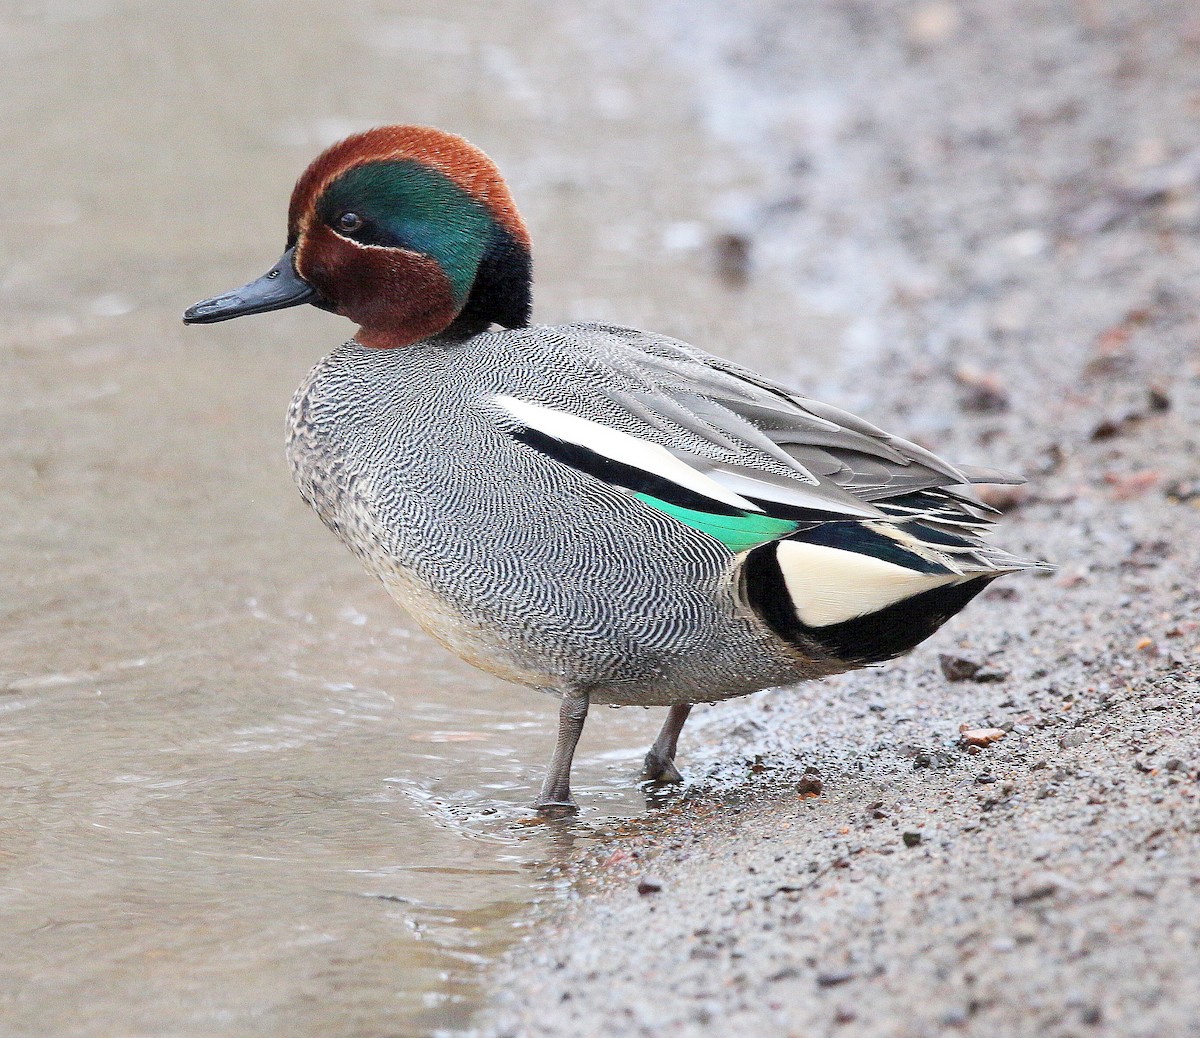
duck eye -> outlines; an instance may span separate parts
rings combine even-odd
[[[336,228],[343,232],[351,233],[361,228],[364,222],[360,216],[352,212],[347,212],[340,215],[336,221]]]

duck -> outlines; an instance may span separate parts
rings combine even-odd
[[[1022,482],[995,469],[952,464],[919,445],[670,336],[607,323],[531,324],[532,270],[530,233],[496,164],[468,140],[440,129],[400,124],[356,133],[324,150],[302,173],[291,195],[284,255],[263,277],[187,309],[185,324],[205,324],[307,304],[344,316],[359,326],[353,337],[320,361],[299,387],[288,410],[287,458],[303,499],[432,638],[476,668],[560,698],[556,743],[534,808],[547,817],[572,816],[571,766],[590,706],[666,706],[666,718],[643,763],[643,781],[681,782],[675,761],[680,733],[693,707],[891,661],[922,643],[1001,575],[1044,567],[986,542],[995,514],[972,489],[973,484]]]

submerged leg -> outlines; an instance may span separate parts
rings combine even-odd
[[[570,774],[574,752],[583,729],[589,706],[588,692],[570,690],[564,693],[560,708],[557,741],[548,772],[535,805],[539,813],[548,817],[559,817],[575,813],[577,808],[570,791]]]
[[[673,704],[669,709],[666,719],[653,745],[645,757],[642,780],[670,783],[682,782],[682,777],[674,764],[679,735],[692,709],[692,704]]]

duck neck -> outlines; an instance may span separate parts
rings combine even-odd
[[[529,248],[503,227],[497,226],[492,242],[481,261],[466,302],[459,314],[446,330],[447,335],[462,336],[476,334],[494,323],[509,328],[525,327],[529,324],[532,304],[531,293],[532,266]]]

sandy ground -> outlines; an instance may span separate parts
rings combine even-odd
[[[754,200],[743,226],[751,276],[786,270],[796,299],[842,323],[846,361],[806,388],[963,461],[1008,466],[1030,476],[1029,487],[994,499],[1007,511],[996,540],[1058,563],[1055,575],[1005,580],[909,658],[884,668],[702,710],[682,741],[687,790],[574,868],[577,898],[546,910],[497,976],[483,1032],[492,1035],[1191,1035],[1200,1027],[1200,705],[1196,661],[1200,650],[1197,288],[1200,265],[1200,18],[1189,3],[831,3],[744,0],[713,19],[691,19],[682,3],[658,11],[649,45],[682,49],[711,129],[767,167],[770,190]],[[961,726],[1002,728],[1003,740],[971,748],[959,738]],[[740,360],[736,343],[700,343]]]

